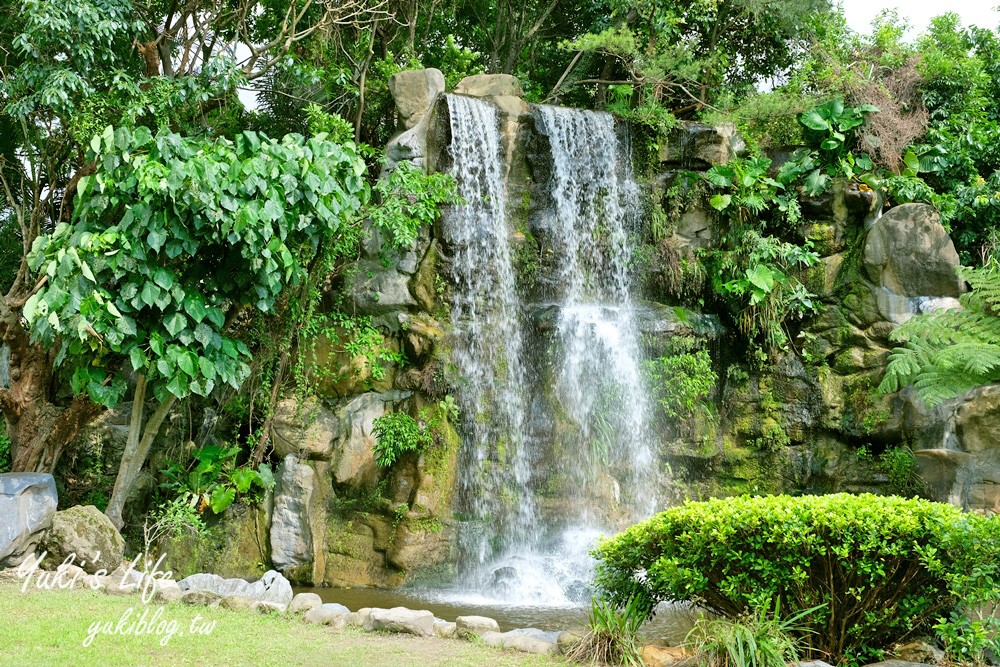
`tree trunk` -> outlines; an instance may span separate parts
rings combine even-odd
[[[103,411],[102,407],[93,403],[85,396],[74,397],[66,407],[58,405],[50,401],[53,377],[51,352],[32,342],[20,321],[20,311],[4,308],[0,316],[0,338],[8,347],[10,354],[10,388],[0,390],[0,408],[7,423],[7,432],[12,444],[12,470],[18,472],[53,472],[65,448],[78,434],[83,427]]]
[[[124,527],[123,513],[124,505],[133,484],[145,463],[154,440],[163,422],[177,400],[172,394],[157,407],[143,429],[142,420],[142,404],[144,400],[146,383],[144,377],[140,376],[133,401],[133,409],[125,451],[124,450],[114,488],[105,513],[115,526],[120,530]],[[141,431],[142,435],[141,441],[138,436]]]

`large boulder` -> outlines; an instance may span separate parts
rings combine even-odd
[[[478,74],[463,78],[456,86],[454,90],[455,93],[478,97],[493,97],[506,96],[523,97],[523,91],[519,80],[514,76],[507,74]]]
[[[0,568],[19,565],[27,555],[31,553],[44,532],[51,524],[57,508],[57,493],[53,476],[46,473],[0,473]]]
[[[44,540],[43,546],[51,559],[60,562],[75,554],[75,563],[86,571],[93,574],[102,569],[110,572],[115,570],[122,564],[125,545],[123,538],[107,516],[94,506],[76,506],[56,513],[53,518],[52,525]]]
[[[192,575],[177,582],[180,589],[185,595],[192,592],[203,592],[212,594],[220,599],[233,596],[238,597],[252,598],[258,601],[269,602],[287,607],[291,602],[294,596],[290,582],[277,571],[271,570],[264,574],[260,580],[252,583],[242,579],[225,579],[217,575],[204,573]]]
[[[938,212],[931,206],[924,204],[906,204],[890,209],[871,226],[864,247],[864,266],[870,280],[897,295],[908,297],[957,297],[963,292],[963,284],[955,271],[961,264],[953,243],[941,222]]]
[[[309,516],[309,511],[316,485],[314,470],[307,464],[301,461],[293,454],[287,454],[276,470],[276,482],[270,535],[271,549],[271,559],[277,569],[284,571],[313,561],[313,550]]]
[[[339,408],[340,428],[335,445],[334,455],[332,460],[334,481],[338,484],[346,485],[356,488],[374,480],[377,475],[374,456],[375,439],[372,433],[374,420],[387,412],[387,406],[401,401],[410,396],[409,392],[393,391],[379,394],[368,392],[355,397],[348,401]]]
[[[395,102],[400,122],[404,129],[410,129],[417,125],[428,112],[437,96],[445,91],[445,82],[443,73],[439,70],[434,68],[402,71],[391,76],[388,81],[389,90]]]
[[[339,428],[339,422],[336,415],[328,409],[316,398],[308,398],[304,402],[292,397],[280,401],[275,408],[270,431],[271,441],[276,453],[282,458],[291,453],[302,459],[327,459],[332,455],[334,438]]]

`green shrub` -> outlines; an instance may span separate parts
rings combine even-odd
[[[663,356],[645,363],[644,371],[651,384],[659,406],[668,419],[689,418],[700,412],[710,413],[710,405],[708,400],[715,388],[718,379],[708,350],[697,351]]]
[[[566,656],[572,660],[598,665],[627,665],[631,667],[642,667],[644,663],[639,652],[638,632],[647,615],[646,609],[639,598],[634,598],[625,603],[620,610],[613,605],[598,598],[592,599],[589,623],[591,629],[572,649]]]
[[[598,560],[596,583],[613,605],[640,597],[651,614],[656,603],[666,600],[691,601],[728,618],[738,618],[752,610],[767,609],[771,600],[780,599],[792,614],[823,605],[806,619],[800,635],[809,654],[834,662],[846,659],[851,662],[874,656],[894,643],[931,630],[936,619],[966,604],[970,608],[1000,597],[1000,520],[963,512],[950,505],[889,496],[839,494],[816,497],[744,497],[685,503],[660,514],[600,543],[594,553]]]
[[[376,440],[374,451],[376,463],[379,467],[389,467],[406,452],[419,452],[425,449],[434,441],[427,428],[423,427],[407,413],[393,412],[377,418],[373,422],[372,434]]]
[[[703,658],[702,663],[710,667],[783,667],[787,664],[797,664],[801,641],[792,634],[796,631],[801,635],[803,631],[796,623],[802,618],[817,610],[807,610],[787,619],[780,619],[780,605],[776,599],[773,611],[769,607],[751,611],[737,619],[716,619],[700,618],[690,632],[685,643],[695,649]]]

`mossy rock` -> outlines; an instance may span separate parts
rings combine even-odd
[[[267,511],[262,507],[250,507],[233,505],[215,525],[209,528],[207,535],[189,535],[161,540],[159,548],[166,556],[165,564],[174,574],[176,580],[196,573],[209,572],[228,578],[258,579],[269,567],[270,560]]]

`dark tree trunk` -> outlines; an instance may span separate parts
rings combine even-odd
[[[64,407],[51,401],[53,375],[51,352],[32,342],[20,321],[20,309],[3,308],[0,318],[0,338],[8,346],[10,353],[10,388],[0,390],[0,408],[7,423],[7,432],[12,444],[12,470],[18,472],[53,471],[66,447],[78,434],[84,426],[102,412],[103,408],[80,396],[73,399]]]

